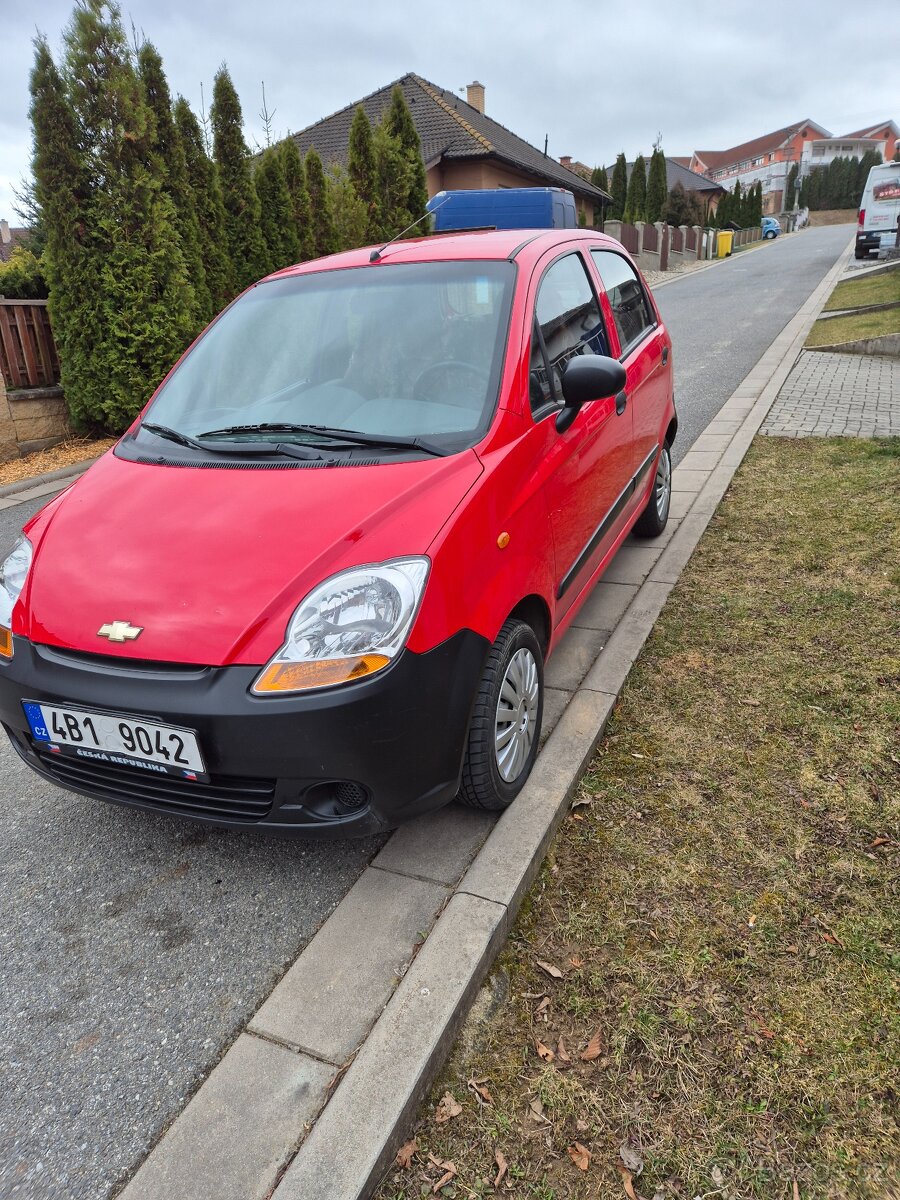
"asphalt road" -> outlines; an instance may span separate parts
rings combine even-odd
[[[655,297],[672,337],[679,430],[672,458],[676,465],[714,416],[822,279],[853,236],[853,225],[814,228],[742,251],[706,270],[684,275],[656,289]]]
[[[4,739],[0,745],[0,792],[6,817],[0,830],[0,1197],[21,1200],[104,1200],[145,1153],[365,866],[379,842],[336,844],[273,840],[239,832],[213,831],[72,796],[45,783],[25,769]],[[656,295],[673,335],[680,429],[677,461],[828,270],[851,236],[849,226],[810,230],[665,285]],[[0,511],[0,550],[10,542],[39,502]]]

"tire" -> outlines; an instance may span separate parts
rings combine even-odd
[[[471,807],[488,811],[500,811],[507,808],[524,785],[532,769],[538,750],[544,700],[543,655],[532,626],[516,618],[510,618],[504,624],[487,658],[477,692],[457,799]],[[501,735],[508,729],[517,730],[497,749],[498,728]],[[516,696],[519,700],[516,720],[503,721],[504,716],[512,716]]]
[[[774,231],[770,231],[764,234],[765,239],[769,240],[774,239],[776,235]]]
[[[661,451],[657,463],[656,475],[650,495],[644,509],[633,527],[633,533],[639,538],[651,538],[659,536],[666,527],[671,503],[672,481],[672,471],[669,444],[665,443]]]

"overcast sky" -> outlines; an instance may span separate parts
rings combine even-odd
[[[667,155],[689,154],[693,149],[722,149],[808,117],[838,135],[900,114],[897,51],[900,22],[897,0],[869,0],[860,8],[843,0],[796,0],[792,3],[747,3],[742,0],[685,0],[680,4],[646,0],[615,5],[606,0],[506,0],[455,0],[451,3],[360,0],[308,3],[284,0],[130,0],[122,12],[160,50],[172,92],[184,94],[197,112],[202,81],[208,101],[215,69],[227,61],[243,105],[248,141],[259,138],[262,80],[278,136],[306,126],[411,70],[452,91],[478,78],[486,87],[486,113],[538,147],[547,135],[552,156],[569,154],[591,166],[612,161],[618,152],[648,154],[659,133]],[[72,10],[72,0],[0,0],[0,214],[15,223],[12,190],[30,170],[29,79],[36,26],[47,35],[56,53]]]

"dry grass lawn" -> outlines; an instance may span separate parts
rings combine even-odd
[[[390,1171],[378,1200],[409,1200],[434,1193],[452,1197],[775,1200],[883,1200],[900,1196],[900,895],[900,523],[900,441],[758,439],[675,591],[631,676],[579,796],[525,905],[483,1001],[420,1116],[408,1166]],[[461,1111],[438,1124],[434,1107],[448,1091]]]
[[[891,334],[900,333],[900,307],[817,320],[806,340],[805,345],[811,347],[833,345]]]
[[[895,303],[900,304],[900,264],[890,270],[880,274],[850,280],[839,283],[832,292],[825,306],[825,311],[832,311],[862,307],[867,305]]]

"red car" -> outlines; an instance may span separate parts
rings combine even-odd
[[[537,753],[542,713],[544,664],[628,532],[653,537],[666,526],[671,490],[670,448],[676,431],[669,338],[652,297],[620,244],[588,231],[514,231],[436,236],[346,253],[284,270],[248,290],[223,312],[182,358],[117,445],[31,520],[0,568],[0,716],[16,750],[40,775],[77,793],[213,823],[280,831],[366,834],[391,827],[454,799],[491,811],[507,807],[526,781]]]

